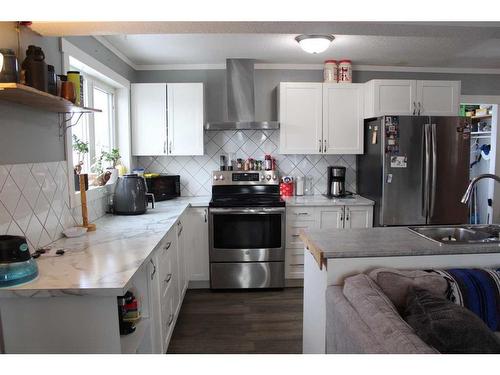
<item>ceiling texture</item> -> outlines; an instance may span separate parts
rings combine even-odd
[[[58,23],[34,22],[32,28],[41,34],[49,36],[92,35],[116,52],[132,66],[139,69],[170,64],[223,64],[226,58],[253,58],[258,63],[283,64],[321,64],[326,59],[337,59],[348,58],[358,65],[447,68],[500,69],[500,22],[415,22],[411,23],[395,22],[128,22],[96,22]],[[325,33],[334,35],[335,39],[327,51],[317,55],[306,54],[293,39],[301,33]]]

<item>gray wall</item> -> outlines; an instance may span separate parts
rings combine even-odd
[[[58,161],[65,159],[64,142],[58,135],[58,114],[30,108],[26,106],[0,101],[0,164],[9,164]],[[135,79],[135,71],[105,47],[92,37],[70,37],[69,41],[104,64],[131,81]],[[22,28],[21,37],[21,53],[17,56],[20,64],[24,58],[27,46],[33,44],[42,47],[48,64],[54,65],[56,73],[60,74],[62,69],[62,59],[60,51],[59,37],[41,37],[27,28]],[[17,35],[14,22],[0,22],[0,47],[13,49],[17,53]]]
[[[225,105],[225,70],[173,70],[169,71],[136,71],[135,82],[205,82],[206,110],[207,121],[214,121],[223,120]],[[324,73],[320,70],[255,70],[255,94],[256,116],[257,120],[277,120],[277,88],[280,82],[290,81],[303,82],[322,82]],[[473,95],[500,95],[500,75],[455,74],[429,73],[383,72],[354,71],[353,76],[353,82],[362,83],[375,78],[384,79],[408,79],[431,80],[462,80],[462,94]]]
[[[59,161],[65,159],[63,140],[58,137],[58,114],[34,109],[0,100],[0,164]],[[23,61],[28,44],[34,44],[40,46],[44,50],[47,64],[54,65],[56,72],[61,72],[61,57],[58,38],[41,37],[27,29],[23,29],[21,36],[21,55],[19,62]],[[13,22],[0,22],[0,46],[13,49],[17,54],[17,37]]]

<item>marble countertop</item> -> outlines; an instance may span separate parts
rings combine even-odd
[[[318,262],[331,258],[387,257],[400,256],[446,255],[454,254],[499,253],[500,258],[500,244],[487,244],[441,245],[412,232],[406,227],[379,227],[375,228],[352,229],[332,230],[304,230],[300,236]]]
[[[142,215],[126,216],[106,215],[95,222],[97,230],[76,238],[63,238],[51,244],[51,250],[37,259],[40,274],[34,281],[14,287],[0,288],[0,297],[39,297],[63,295],[85,295],[114,296],[123,295],[136,272],[151,256],[155,248],[182,214],[190,205],[194,207],[207,207],[211,197],[184,197],[157,203],[154,209],[148,209],[147,213]],[[65,254],[61,256],[54,255],[57,249],[65,249]]]
[[[322,195],[313,195],[309,196],[296,196],[288,197],[284,198],[287,206],[341,206],[348,205],[346,206],[361,205],[372,205],[375,203],[373,201],[358,195],[354,195],[350,198],[342,198],[330,199]]]

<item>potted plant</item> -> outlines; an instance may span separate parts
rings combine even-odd
[[[73,143],[72,147],[75,152],[77,152],[78,158],[78,163],[74,167],[74,173],[75,191],[80,191],[80,182],[79,184],[80,175],[83,175],[85,180],[85,190],[88,190],[88,174],[82,174],[82,167],[84,163],[83,159],[85,155],[89,152],[89,147],[87,142],[82,141],[75,135],[73,135]]]
[[[106,152],[102,151],[100,156],[95,158],[95,162],[91,167],[91,171],[94,175],[93,185],[98,186],[104,186],[107,182],[111,176],[111,172],[109,171],[105,171],[103,165],[103,161],[105,157],[105,153]]]
[[[115,183],[118,177],[118,171],[117,166],[119,161],[121,157],[119,153],[119,149],[115,148],[114,148],[109,152],[102,151],[104,152],[102,153],[104,161],[111,163],[111,166],[106,168],[111,174],[110,178],[108,182],[109,184]]]

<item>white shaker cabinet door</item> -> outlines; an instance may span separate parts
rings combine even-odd
[[[364,89],[364,84],[324,84],[323,87],[323,153],[330,154],[363,154],[363,129]]]
[[[351,228],[369,228],[373,226],[373,206],[345,206],[345,221],[344,228],[348,229]]]
[[[416,114],[417,99],[416,80],[372,80],[366,83],[365,92],[365,118],[376,117],[386,115],[411,115]]]
[[[208,229],[208,208],[190,208],[188,212],[188,231],[186,234],[190,250],[190,259],[189,264],[190,280],[195,281],[209,281],[209,250],[208,246],[209,242]]]
[[[317,211],[317,220],[318,226],[320,230],[331,229],[342,229],[344,226],[344,206],[333,206],[326,208],[322,208]]]
[[[167,154],[167,113],[166,104],[167,87],[166,83],[139,83],[131,85],[131,96],[132,152],[133,156],[150,155],[163,155]]]
[[[286,82],[279,85],[279,111],[280,133],[280,142],[279,153],[284,154],[317,154],[322,153],[322,83],[292,83]]]
[[[204,150],[203,134],[204,130],[204,92],[203,83],[168,83],[167,88],[168,130],[168,155],[204,155]]]
[[[461,85],[461,81],[418,80],[417,85],[418,108],[420,111],[420,115],[437,116],[458,116],[459,112]]]

